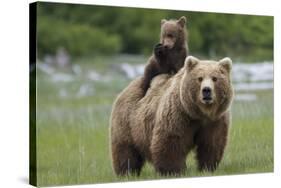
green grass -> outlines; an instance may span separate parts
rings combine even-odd
[[[37,165],[38,169],[37,173],[39,186],[94,183],[105,182],[129,181],[164,178],[157,175],[150,164],[146,164],[140,176],[141,177],[127,177],[119,178],[115,176],[112,170],[110,158],[108,131],[111,106],[117,94],[127,85],[129,81],[120,78],[115,79],[113,83],[108,83],[88,82],[94,85],[95,91],[94,95],[80,98],[74,97],[60,98],[57,93],[62,88],[73,88],[73,92],[86,81],[82,79],[69,83],[59,83],[55,84],[49,81],[46,76],[39,73],[37,80],[38,84],[37,113]],[[257,100],[253,102],[242,102],[234,101],[232,108],[232,124],[230,130],[228,145],[223,159],[218,169],[213,173],[197,171],[194,153],[190,154],[187,159],[187,170],[182,177],[208,176],[266,172],[273,172],[273,90],[256,92]],[[91,66],[90,64],[86,64],[88,70]]]

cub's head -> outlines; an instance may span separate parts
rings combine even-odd
[[[161,26],[160,43],[165,47],[163,48],[172,49],[178,47],[182,47],[186,41],[186,29],[185,27],[186,23],[186,19],[184,16],[177,20],[170,20],[162,19],[161,22]]]
[[[226,57],[219,61],[203,61],[191,56],[190,56],[185,59],[184,72],[183,77],[181,81],[181,101],[187,110],[195,110],[197,114],[202,113],[209,117],[209,118],[214,119],[221,114],[227,110],[231,103],[233,96],[233,89],[231,81],[231,74],[232,62],[230,58]]]

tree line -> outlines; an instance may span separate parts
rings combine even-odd
[[[159,42],[160,24],[160,20],[164,18],[168,19],[172,18],[176,19],[182,16],[186,16],[189,36],[188,41],[190,53],[202,57],[217,57],[228,56],[247,61],[273,60],[273,17],[269,16],[260,16],[229,14],[199,12],[168,10],[118,7],[74,4],[45,3],[40,2],[37,7],[37,29],[38,37],[37,44],[39,57],[49,54],[54,54],[59,47],[63,47],[74,57],[98,55],[112,55],[121,53],[132,54],[142,54],[147,55],[151,53],[154,45]]]

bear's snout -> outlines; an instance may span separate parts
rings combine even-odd
[[[203,80],[201,84],[200,95],[200,99],[203,104],[212,104],[214,102],[215,98],[214,84],[211,79],[207,78]]]
[[[212,100],[212,91],[210,87],[204,87],[202,90],[203,99],[204,101],[208,101]]]
[[[174,38],[170,38],[166,37],[168,38],[164,38],[163,45],[164,49],[166,50],[174,48],[175,42],[176,42]]]
[[[173,48],[174,44],[170,42],[171,43],[167,43],[163,45],[164,50],[168,50]]]

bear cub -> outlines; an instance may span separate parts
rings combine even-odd
[[[179,69],[183,68],[184,61],[188,53],[188,49],[186,36],[187,34],[185,26],[186,24],[186,19],[184,16],[177,20],[171,20],[161,19],[161,23],[160,44],[155,45],[154,49],[153,54],[149,59],[144,71],[144,75],[143,80],[141,87],[145,95],[150,85],[151,80],[157,75],[165,73],[168,74],[173,74],[177,73]]]

